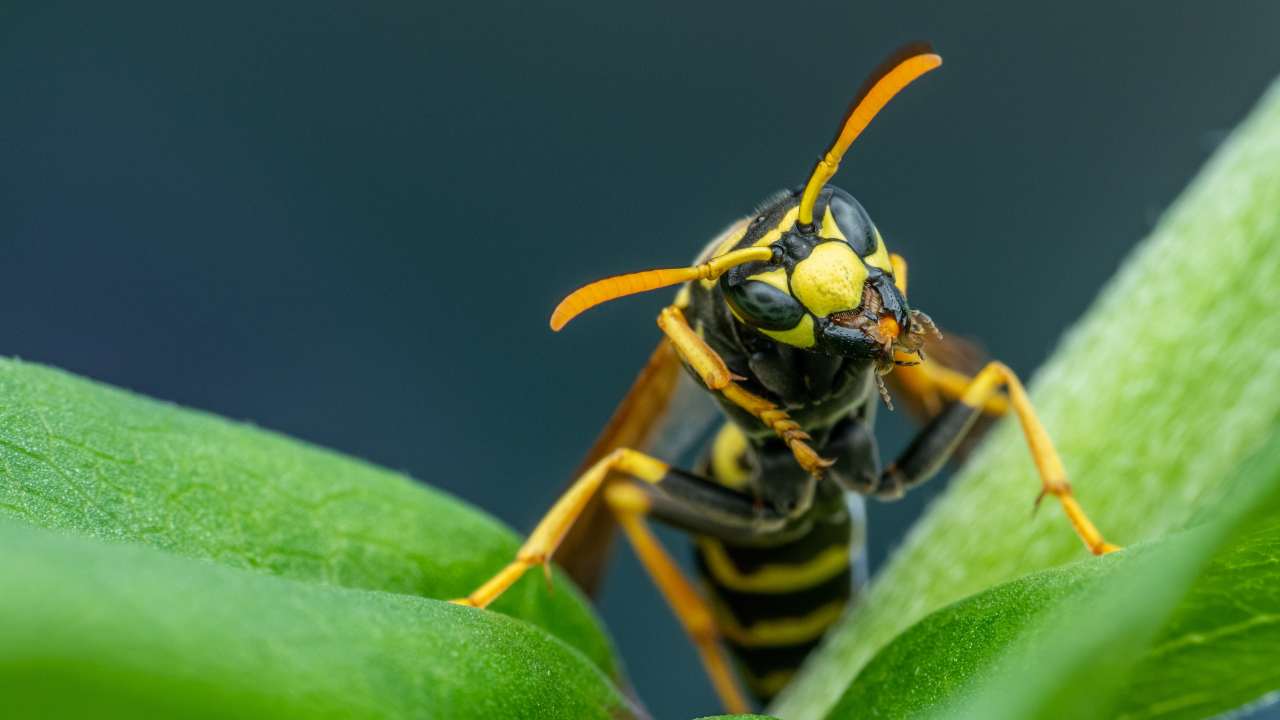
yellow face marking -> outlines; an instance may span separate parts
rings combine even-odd
[[[891,274],[893,273],[893,267],[889,252],[877,227],[874,229],[876,246],[876,250],[865,258],[864,261],[868,266],[875,267]]]
[[[867,277],[867,270],[862,261],[847,243],[838,241],[819,243],[807,258],[796,264],[790,279],[792,294],[814,314],[823,317],[835,312],[855,309],[861,302],[864,283]]]
[[[775,331],[761,329],[758,331],[769,337],[780,342],[799,348],[809,348],[816,344],[816,340],[813,330],[814,324],[812,318],[806,314],[801,319],[796,326],[787,330]],[[791,294],[785,270],[781,267],[776,269],[750,276],[746,279],[764,282],[787,294]],[[750,325],[729,305],[730,312],[741,322]]]
[[[849,548],[843,545],[830,547],[808,562],[800,564],[776,564],[764,565],[752,572],[744,573],[735,566],[720,543],[712,538],[699,538],[698,544],[711,574],[719,584],[732,590],[757,593],[786,593],[812,586],[829,579],[845,569],[850,561]]]
[[[760,332],[773,339],[791,346],[799,348],[808,348],[814,346],[816,341],[812,316],[805,314],[795,328],[783,331],[760,330]]]
[[[766,232],[763,236],[753,243],[754,246],[767,246],[779,240],[783,233],[792,229],[795,224],[798,211],[798,207],[792,207],[773,228]]]
[[[848,239],[842,232],[834,218],[829,205],[825,210],[820,233],[820,237],[837,239],[847,243]]]
[[[747,440],[739,427],[731,422],[723,426],[714,439],[711,452],[711,467],[715,480],[722,485],[738,490],[746,489],[750,473],[739,463],[747,449]]]
[[[759,621],[748,626],[742,626],[731,613],[717,604],[714,608],[718,628],[725,637],[737,645],[745,647],[768,647],[800,644],[820,637],[843,613],[847,602],[843,598],[822,606],[807,615],[789,618],[776,618]]]

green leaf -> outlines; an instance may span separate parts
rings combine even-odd
[[[4,518],[0,530],[0,690],[6,717],[238,718],[463,717],[490,718],[610,718],[631,714],[605,675],[584,656],[532,626],[507,617],[407,595],[350,589],[235,569],[134,544],[115,543],[56,533]]]
[[[102,539],[138,542],[173,553],[310,583],[436,598],[463,596],[512,558],[519,540],[494,520],[404,476],[262,430],[141,397],[38,365],[0,359],[0,514],[46,528],[71,531]],[[576,648],[611,676],[617,667],[608,638],[571,582],[557,573],[552,593],[538,571],[516,584],[493,608],[540,626]]]
[[[1070,471],[1078,497],[1110,539],[1127,546],[1159,538],[1182,527],[1221,492],[1224,479],[1263,443],[1280,418],[1280,363],[1272,350],[1280,345],[1280,173],[1280,89],[1273,89],[1185,192],[1036,377],[1031,394]],[[869,590],[866,601],[846,618],[771,710],[790,720],[822,718],[871,658],[894,637],[932,611],[999,583],[1087,556],[1050,500],[1033,519],[1029,507],[1039,485],[1019,430],[1007,419],[923,518]],[[945,312],[933,316],[945,326]]]
[[[971,597],[932,614],[890,643],[862,672],[831,713],[832,718],[858,717],[873,707],[879,717],[1000,718],[1198,718],[1217,714],[1254,700],[1280,686],[1274,650],[1280,643],[1280,450],[1280,436],[1241,473],[1241,494],[1210,524],[1107,557],[1030,575]]]

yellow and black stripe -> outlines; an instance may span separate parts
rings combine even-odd
[[[696,539],[696,565],[707,588],[719,633],[734,657],[745,682],[759,701],[766,702],[776,695],[849,604],[855,592],[854,560],[861,556],[861,533],[840,493],[823,493],[815,502],[812,527],[788,542],[768,544],[733,544],[705,535]],[[706,466],[710,478],[733,487],[747,474],[747,445],[726,436],[741,432],[732,424],[721,431]]]

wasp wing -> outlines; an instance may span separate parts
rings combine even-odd
[[[719,413],[713,401],[687,376],[673,347],[664,337],[654,351],[574,474],[575,478],[614,449],[625,447],[649,452],[676,463],[695,445],[705,439],[707,429]],[[556,550],[555,558],[585,593],[594,594],[601,580],[614,535],[615,520],[598,494],[584,510]]]

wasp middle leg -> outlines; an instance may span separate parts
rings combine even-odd
[[[915,398],[923,409],[927,417],[934,417],[942,411],[947,401],[958,400],[974,378],[964,373],[959,372],[933,359],[926,359],[923,354],[915,355],[899,351],[894,355],[899,364],[892,372],[896,383],[902,390]],[[903,257],[895,253],[890,253],[890,260],[894,273],[894,282],[903,295],[907,295],[908,264]],[[983,400],[983,413],[995,416],[1004,415],[1008,410],[1007,397],[996,391]],[[940,340],[942,335],[933,328]]]
[[[905,372],[908,386],[922,393],[934,417],[895,461],[884,470],[874,491],[881,496],[896,497],[906,489],[932,477],[951,456],[960,442],[982,413],[1003,414],[1011,405],[1021,426],[1042,483],[1036,505],[1048,494],[1058,499],[1074,530],[1089,550],[1097,556],[1121,549],[1102,536],[1073,495],[1064,466],[1049,436],[1016,374],[1001,362],[990,362],[973,377],[927,362],[920,365],[897,368],[896,372]],[[890,259],[895,275],[895,284],[905,297],[907,289],[907,263],[900,255],[891,254]],[[956,401],[944,410],[940,408],[943,395]],[[1008,390],[1008,398],[1001,392],[1002,387]]]
[[[876,494],[893,497],[934,475],[951,455],[960,441],[983,411],[986,403],[1004,387],[1008,392],[1008,400],[1022,429],[1042,483],[1036,504],[1047,494],[1057,498],[1077,535],[1093,554],[1100,555],[1121,549],[1106,540],[1074,497],[1063,463],[1016,374],[1001,362],[991,362],[967,383],[958,400],[934,418],[896,460],[882,472]]]

